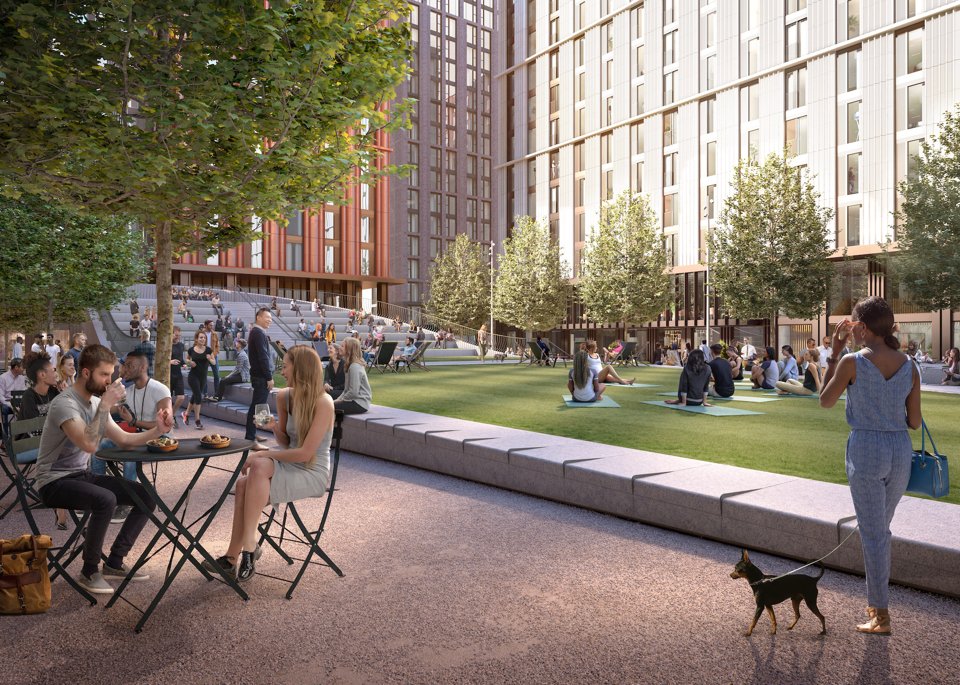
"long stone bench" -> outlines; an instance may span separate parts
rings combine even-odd
[[[346,417],[343,444],[347,450],[582,507],[653,525],[808,562],[829,552],[851,533],[857,523],[847,486],[673,456],[374,405],[367,414]],[[893,526],[893,582],[960,598],[960,506],[908,496],[901,501]],[[225,403],[202,405],[204,414],[243,424],[251,391],[249,386],[231,386]],[[863,574],[863,563],[858,532],[824,563],[830,568]]]

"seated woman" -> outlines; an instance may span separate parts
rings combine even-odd
[[[802,359],[805,363],[804,379],[802,383],[797,379],[776,382],[777,394],[815,395],[820,393],[822,382],[819,363],[819,350],[807,348]]]
[[[620,339],[616,339],[609,347],[604,349],[604,362],[609,363],[615,361],[619,356],[623,349],[623,345]]]
[[[326,341],[328,345],[336,342],[337,340],[335,325],[331,323],[328,325],[325,336]]]
[[[366,368],[361,353],[359,340],[351,337],[344,340],[341,351],[345,361],[345,377],[344,390],[335,403],[336,408],[346,414],[359,414],[368,411],[372,398],[372,394],[366,372]]]
[[[679,351],[677,343],[672,343],[669,350],[667,350],[664,356],[664,364],[668,366],[673,366],[678,367],[682,365]]]
[[[771,390],[776,389],[776,384],[780,374],[779,368],[775,359],[776,351],[771,347],[766,347],[759,350],[758,358],[762,358],[761,364],[754,364],[751,373],[751,380],[754,389],[766,389]]]
[[[743,360],[740,354],[734,345],[730,345],[727,349],[727,359],[731,368],[731,374],[732,380],[743,380]]]
[[[587,352],[578,351],[575,355],[572,369],[569,373],[567,387],[573,401],[586,403],[600,401],[606,386],[599,382],[595,369],[590,366]]]
[[[955,347],[949,349],[944,360],[945,367],[943,367],[944,377],[940,385],[956,386],[960,384],[960,350]]]
[[[281,373],[289,386],[277,394],[278,419],[260,427],[274,431],[279,448],[252,457],[247,461],[237,482],[231,537],[226,553],[214,561],[223,571],[236,574],[237,580],[245,583],[255,575],[255,563],[259,554],[257,525],[264,507],[323,495],[329,485],[330,471],[330,447],[335,416],[333,400],[322,390],[323,372],[320,358],[310,346],[296,346],[287,351]],[[216,572],[206,560],[203,567]]]
[[[623,385],[632,385],[635,379],[625,380],[618,375],[612,366],[603,364],[597,351],[598,347],[596,341],[591,339],[586,342],[586,350],[588,358],[588,363],[595,372],[600,383],[614,382]]]
[[[780,373],[779,374],[778,381],[799,380],[799,370],[792,346],[788,345],[784,345],[781,349],[783,361]]]
[[[325,340],[323,329],[323,324],[317,323],[313,332],[311,336],[313,341],[321,341]]]
[[[330,360],[324,370],[324,390],[335,400],[341,396],[344,390],[345,382],[345,366],[341,351],[341,346],[335,343],[329,346],[328,349]]]
[[[678,397],[674,400],[666,400],[667,404],[690,406],[711,406],[706,400],[710,381],[712,376],[711,368],[707,363],[703,353],[700,349],[690,350],[687,361],[680,376],[678,387]]]
[[[134,314],[131,319],[129,326],[129,333],[130,337],[139,337],[140,333],[140,318],[138,314]]]

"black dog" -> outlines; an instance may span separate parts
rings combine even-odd
[[[819,610],[816,603],[818,592],[817,584],[825,570],[820,563],[820,574],[816,577],[804,575],[787,575],[779,577],[764,575],[760,569],[750,562],[747,551],[743,549],[741,559],[730,574],[733,579],[746,578],[754,592],[757,608],[751,624],[745,636],[751,635],[764,609],[768,612],[771,622],[771,634],[776,634],[777,622],[773,606],[789,598],[792,600],[795,616],[793,623],[787,629],[792,629],[800,618],[799,607],[802,598],[814,615],[819,618],[822,626],[821,635],[826,634],[825,619]]]

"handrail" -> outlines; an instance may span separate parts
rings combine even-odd
[[[99,310],[98,314],[104,329],[104,333],[111,344],[112,351],[119,357],[124,357],[138,345],[140,341],[139,338],[133,338],[120,329],[109,310]]]

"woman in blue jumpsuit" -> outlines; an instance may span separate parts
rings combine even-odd
[[[868,601],[868,622],[857,625],[858,632],[889,634],[888,589],[890,573],[891,537],[890,526],[897,505],[904,493],[909,480],[912,451],[908,430],[921,427],[920,394],[920,378],[910,359],[899,350],[899,341],[894,335],[895,324],[892,309],[881,297],[870,297],[857,303],[853,310],[851,320],[842,321],[836,328],[820,401],[821,407],[830,408],[846,390],[846,418],[851,429],[846,448],[846,471],[859,526],[865,566]],[[840,358],[849,335],[860,351]]]

